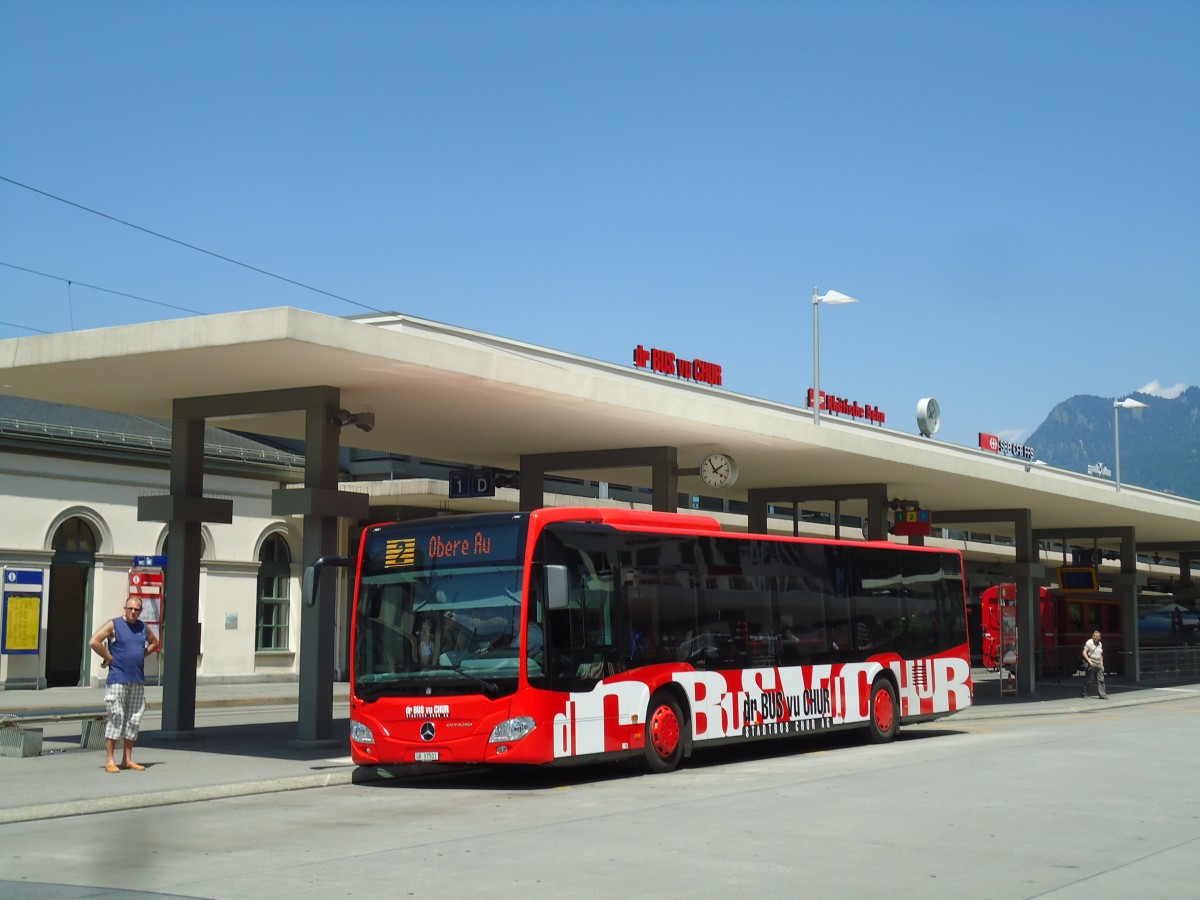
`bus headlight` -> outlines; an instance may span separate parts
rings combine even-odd
[[[494,727],[489,739],[489,743],[515,742],[521,739],[533,731],[536,726],[535,720],[529,716],[520,716],[503,721]]]
[[[350,723],[350,736],[352,741],[362,744],[375,744],[373,733],[367,726],[356,720],[352,719]]]

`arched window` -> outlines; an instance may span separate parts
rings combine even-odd
[[[288,650],[289,646],[290,574],[291,553],[286,542],[279,534],[273,534],[264,541],[259,556],[260,564],[258,576],[256,650]]]
[[[57,553],[93,556],[97,548],[97,539],[94,531],[87,521],[77,516],[65,520],[54,533],[52,540],[52,549]]]

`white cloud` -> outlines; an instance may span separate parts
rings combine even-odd
[[[1168,388],[1162,387],[1155,379],[1135,392],[1164,398],[1165,399],[1174,399],[1181,395],[1189,386],[1184,383],[1180,383]]]

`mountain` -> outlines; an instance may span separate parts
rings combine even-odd
[[[1200,499],[1200,388],[1194,386],[1171,398],[1134,392],[1128,396],[1148,405],[1145,409],[1119,409],[1120,461],[1120,483]],[[1078,472],[1089,472],[1089,466],[1108,468],[1108,473],[1101,477],[1115,478],[1115,434],[1113,398],[1078,395],[1058,404],[1025,443],[1036,451],[1038,458],[1055,467]]]

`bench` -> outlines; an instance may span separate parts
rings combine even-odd
[[[81,726],[80,747],[84,749],[99,749],[104,747],[104,724],[107,717],[107,709],[94,707],[81,708],[38,709],[14,711],[0,711],[0,756],[21,757],[37,756],[41,754],[43,728],[41,726],[66,722],[79,722]]]

